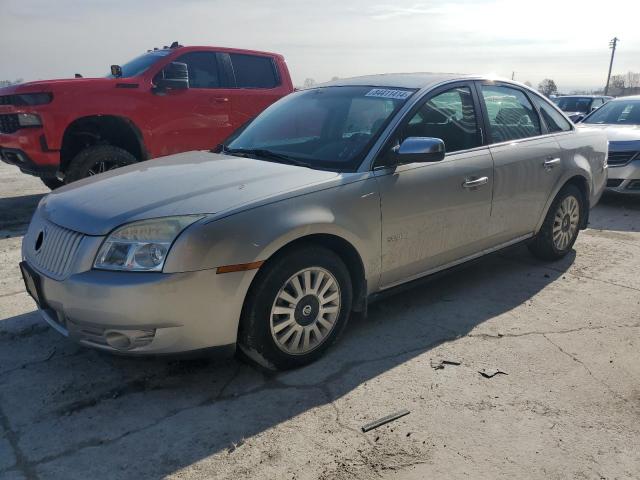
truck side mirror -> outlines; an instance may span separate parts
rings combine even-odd
[[[156,80],[156,90],[163,92],[168,89],[172,89],[176,90],[189,88],[189,84],[188,67],[186,63],[176,62],[170,62],[160,73],[160,74]]]

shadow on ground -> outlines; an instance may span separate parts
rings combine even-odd
[[[215,453],[234,450],[232,446],[312,409],[325,406],[376,377],[441,344],[466,335],[473,328],[526,302],[569,269],[574,257],[548,266],[532,259],[524,247],[519,247],[481,260],[461,270],[440,276],[371,305],[369,317],[352,321],[341,340],[323,359],[306,368],[279,374],[265,374],[235,360],[218,363],[207,361],[179,361],[114,357],[70,345],[67,340],[35,323],[29,331],[0,334],[0,379],[1,419],[8,427],[14,448],[20,453],[17,464],[5,470],[46,477],[83,478],[159,478],[175,472]],[[122,458],[139,459],[122,469]],[[390,411],[404,407],[400,404],[388,406]],[[65,433],[51,440],[52,432]]]
[[[6,197],[0,198],[0,230],[7,230],[7,236],[16,236],[23,235],[39,202],[44,195],[42,194],[27,195],[11,197]]]

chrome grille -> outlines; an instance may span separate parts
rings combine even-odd
[[[627,164],[633,159],[637,157],[640,152],[634,151],[619,151],[615,152],[609,151],[608,158],[607,162],[609,166],[622,166]]]
[[[0,116],[0,133],[7,133],[9,134],[18,131],[20,127],[17,114],[4,114]]]
[[[50,222],[43,222],[42,227],[38,230],[33,232],[33,236],[30,238],[31,244],[28,249],[29,254],[28,259],[36,269],[49,276],[58,279],[63,278],[68,275],[84,235],[80,233],[61,227]],[[43,239],[38,240],[41,234]],[[42,244],[37,248],[39,241]]]

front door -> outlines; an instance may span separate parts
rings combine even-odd
[[[158,152],[153,152],[155,157],[192,150],[212,149],[233,132],[231,95],[234,91],[225,85],[225,80],[218,66],[217,53],[208,51],[193,51],[180,56],[175,61],[187,64],[189,77],[189,88],[182,90],[168,90],[164,95],[156,95],[154,102],[154,116],[149,122],[149,128],[158,145]]]
[[[422,275],[439,267],[475,254],[490,246],[490,220],[493,183],[493,163],[488,147],[483,146],[477,112],[479,108],[470,83],[464,82],[435,91],[420,105],[408,114],[377,163],[376,173],[381,199],[382,231],[382,272],[381,285],[385,288]],[[434,137],[444,140],[447,153],[443,161],[431,163],[414,163],[396,166],[386,166],[389,148],[409,137]]]

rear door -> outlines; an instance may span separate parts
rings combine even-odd
[[[429,95],[425,100],[409,113],[377,160],[375,173],[378,181],[381,200],[382,230],[382,286],[387,287],[423,275],[434,269],[477,253],[491,245],[490,228],[491,197],[493,185],[493,162],[488,147],[483,145],[478,115],[479,109],[470,81],[444,86]],[[390,164],[388,151],[407,137],[436,137],[444,141],[447,153],[443,161],[431,163],[414,163],[395,166]]]
[[[493,201],[491,219],[491,233],[497,244],[503,243],[530,234],[534,231],[549,197],[562,174],[563,168],[560,147],[556,140],[541,121],[538,111],[524,90],[512,85],[493,82],[476,82],[481,100],[490,148],[494,163]]]
[[[277,100],[288,93],[288,88],[284,85],[275,61],[272,57],[264,55],[233,53],[222,53],[221,60],[234,88],[229,93],[234,109],[232,119],[234,130],[252,119]]]

